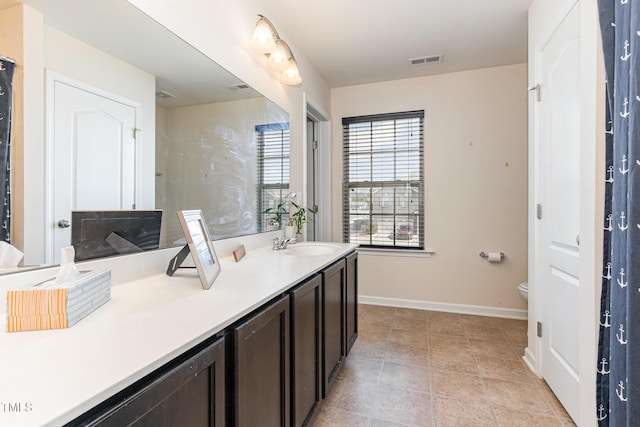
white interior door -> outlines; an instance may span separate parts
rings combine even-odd
[[[541,249],[542,269],[541,273],[542,298],[542,375],[572,417],[577,420],[579,408],[579,290],[580,286],[579,271],[580,252],[579,245],[580,213],[580,110],[579,64],[579,7],[575,6],[557,28],[540,53],[541,122],[542,166],[542,200]]]
[[[71,219],[71,210],[77,209],[96,210],[130,209],[135,208],[135,195],[136,181],[135,176],[136,154],[135,144],[136,108],[121,101],[103,91],[62,79],[53,78],[49,81],[51,98],[50,119],[50,152],[53,158],[50,190],[51,194],[52,224],[48,228],[52,233],[51,253],[47,256],[54,262],[59,262],[60,248],[71,244],[71,232],[69,226]]]

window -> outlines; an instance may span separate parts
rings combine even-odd
[[[343,237],[345,242],[358,243],[361,247],[424,250],[424,110],[398,113],[343,118]]]
[[[256,126],[258,155],[257,162],[257,214],[258,222],[257,227],[259,232],[267,230],[267,226],[274,214],[263,214],[266,209],[271,208],[275,211],[278,205],[282,203],[289,191],[289,182],[290,140],[288,123],[280,123],[278,124],[260,125]]]

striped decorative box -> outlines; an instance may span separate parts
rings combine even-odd
[[[21,288],[7,291],[7,332],[14,332],[65,328],[69,328],[87,316],[105,303],[110,300],[111,292],[111,270],[95,270],[81,273],[76,279],[64,284],[55,284],[54,280],[36,285],[28,285]]]

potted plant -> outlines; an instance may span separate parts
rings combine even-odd
[[[309,223],[307,216],[309,214],[314,214],[317,212],[310,208],[306,208],[302,207],[295,203],[296,202],[291,201],[292,206],[298,210],[290,215],[290,220],[295,227],[296,231],[296,241],[302,241],[302,232],[304,224]]]
[[[264,210],[262,214],[270,214],[274,216],[270,221],[269,225],[273,227],[276,230],[280,230],[282,223],[282,217],[287,214],[285,207],[283,202],[280,202],[275,208],[271,207]]]

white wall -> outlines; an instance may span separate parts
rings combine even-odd
[[[523,310],[525,306],[518,293],[517,285],[527,279],[527,116],[526,63],[501,67],[333,89],[331,107],[333,130],[333,239],[341,239],[342,117],[423,109],[425,113],[425,177],[426,181],[425,232],[426,246],[436,252],[429,258],[361,255],[359,283],[361,294],[374,297],[407,299],[422,302],[471,305],[502,309]],[[477,255],[483,251],[503,251],[507,258],[500,264],[489,263]],[[505,312],[504,315],[522,315],[522,312]]]

